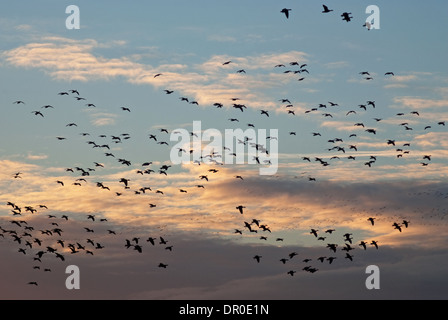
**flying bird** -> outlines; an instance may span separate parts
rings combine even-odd
[[[333,11],[334,10],[330,9],[325,5],[323,5],[323,9],[322,13],[328,13]]]
[[[348,22],[350,22],[353,17],[349,16],[352,14],[348,12],[345,12],[340,16],[344,18],[341,20],[344,20]]]
[[[34,111],[30,112],[37,116],[38,115],[42,117],[44,117],[44,115],[39,111]]]
[[[284,14],[285,15],[288,20],[289,18],[289,11],[293,10],[291,9],[283,8],[280,12]]]
[[[243,214],[243,208],[247,208],[244,206],[240,205],[235,208],[238,209],[241,214]]]

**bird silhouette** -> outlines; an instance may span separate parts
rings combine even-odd
[[[283,8],[280,12],[284,14],[287,19],[289,19],[289,11],[293,10],[291,9]]]
[[[395,228],[393,229],[397,229],[399,232],[402,232],[401,226],[397,223],[395,221],[392,226]]]
[[[243,209],[247,207],[240,205],[235,208],[238,209],[241,215],[242,213],[243,215]]]
[[[322,13],[328,13],[333,11],[333,10],[328,8],[326,5],[321,5],[323,6],[323,10]]]
[[[342,21],[343,20],[347,22],[350,22],[353,17],[349,16],[352,14],[348,12],[343,12],[345,13],[342,13],[341,17],[343,17]]]

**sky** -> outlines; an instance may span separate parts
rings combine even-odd
[[[220,300],[395,299],[447,299],[447,272],[448,130],[448,77],[446,63],[448,40],[444,26],[448,9],[445,1],[325,1],[331,12],[323,13],[323,3],[312,1],[132,1],[49,1],[0,3],[0,299]],[[80,288],[67,288],[67,266],[78,266]],[[378,289],[367,289],[368,266],[378,266]],[[65,9],[76,4],[80,15]],[[78,19],[79,29],[66,27]],[[342,20],[344,11],[352,20]],[[281,10],[290,8],[288,18]],[[365,9],[374,3],[374,11]]]

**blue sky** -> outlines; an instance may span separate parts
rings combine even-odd
[[[0,101],[2,113],[0,120],[0,201],[5,204],[0,209],[1,229],[22,231],[21,227],[11,226],[10,219],[24,219],[38,231],[48,225],[47,214],[72,217],[66,224],[65,241],[84,241],[88,213],[107,218],[107,225],[97,225],[96,239],[107,246],[93,258],[69,254],[66,248],[59,248],[92,279],[100,279],[97,287],[70,292],[61,283],[64,265],[49,259],[48,264],[58,276],[48,277],[32,268],[32,261],[22,262],[38,248],[30,248],[24,258],[17,251],[20,245],[4,230],[0,250],[11,262],[1,268],[7,290],[0,293],[3,298],[32,298],[37,290],[47,286],[46,299],[63,294],[64,298],[233,298],[236,289],[240,298],[415,298],[428,297],[428,285],[434,298],[445,298],[446,272],[424,262],[427,255],[441,264],[445,263],[446,231],[444,202],[447,195],[448,134],[440,121],[448,121],[448,80],[445,60],[448,43],[443,26],[448,10],[446,2],[377,1],[381,24],[379,30],[363,28],[368,1],[326,1],[331,13],[322,14],[322,4],[311,1],[238,1],[106,2],[79,1],[80,30],[65,29],[66,7],[75,3],[56,1],[21,1],[0,5]],[[193,130],[193,121],[201,121],[202,129],[247,129],[250,122],[257,129],[278,129],[278,171],[272,176],[261,176],[256,165],[172,165],[169,153],[175,144],[169,137],[178,129]],[[342,255],[335,267],[319,265],[320,271],[312,275],[302,270],[303,263],[278,265],[278,259],[294,249],[313,257],[329,253],[308,231],[312,228],[323,230],[333,227],[339,232],[333,239],[343,245],[342,233],[351,232],[357,240],[377,238],[383,246],[383,252],[356,252],[352,266]],[[124,239],[139,235],[143,240],[149,233],[169,237],[178,252],[161,249],[153,253],[156,259],[170,261],[168,271],[148,267],[134,251],[123,249]],[[378,264],[390,274],[401,274],[398,287],[387,287],[374,293],[363,288],[364,269],[369,264]],[[298,270],[294,277],[324,286],[322,291],[292,290],[287,268]],[[266,241],[244,228],[244,221],[259,219],[272,227]],[[432,278],[423,277],[415,284],[423,289],[409,296],[408,277],[433,270]],[[21,207],[47,205],[36,213],[13,216],[8,201]],[[160,291],[143,287],[136,278],[126,287],[126,277],[141,274]],[[80,178],[79,171],[66,171],[77,167],[94,169],[81,186],[72,185]],[[397,234],[391,223],[411,219],[411,228]],[[342,293],[339,281],[327,281],[336,274],[345,280],[358,279]],[[107,291],[108,275],[121,274],[112,291]],[[266,264],[255,265],[252,256],[261,251]],[[148,160],[155,173],[138,174]],[[365,220],[373,214],[378,219],[376,230]],[[351,12],[353,20],[347,23],[341,19],[342,12]],[[247,291],[238,287],[239,282],[258,285]],[[124,189],[119,178],[130,178],[130,189]],[[157,171],[163,165],[171,165],[166,176]],[[291,8],[289,20],[279,11],[284,8]],[[169,145],[160,145],[148,136],[152,134]],[[56,246],[56,237],[47,237],[47,245]],[[118,157],[131,161],[130,167],[117,162]],[[234,208],[239,204],[246,206],[243,216]],[[243,112],[232,107],[235,102],[246,106]],[[109,227],[121,232],[115,237],[107,233]],[[39,289],[26,284],[38,278]],[[330,165],[326,167],[314,160],[321,157]],[[111,190],[101,190],[95,183],[102,182]],[[150,192],[136,193],[144,186],[152,187]],[[119,258],[130,259],[127,266],[120,265]],[[368,71],[372,79],[367,81],[361,71]],[[208,261],[203,271],[196,263]],[[92,147],[89,141],[110,147]],[[291,64],[297,61],[308,73]],[[241,236],[234,233],[234,229],[245,229]],[[108,273],[99,271],[100,266],[108,266]],[[270,149],[269,141],[257,141]],[[223,160],[227,150],[218,150]],[[196,105],[180,100],[185,96]],[[376,157],[370,168],[365,163]],[[269,117],[259,113],[268,109]],[[375,100],[375,108],[366,103]],[[376,135],[364,130],[376,129]],[[198,178],[207,174],[209,181]],[[13,104],[22,99],[26,104]],[[39,110],[44,116],[32,114]]]

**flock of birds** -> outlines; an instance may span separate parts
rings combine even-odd
[[[55,259],[65,263],[69,255],[82,254],[89,256],[97,255],[108,245],[104,242],[110,241],[112,237],[118,237],[120,233],[113,229],[107,218],[99,217],[95,214],[86,214],[84,221],[80,221],[78,217],[73,217],[69,214],[44,214],[50,210],[46,205],[33,206],[29,205],[21,206],[10,201],[6,203],[15,219],[3,220],[7,225],[0,226],[0,238],[17,245],[17,252],[30,258],[32,269],[46,273],[51,272]],[[168,245],[169,240],[163,235],[149,236],[141,242],[139,235],[123,240],[123,247],[142,253],[144,241],[153,247],[160,247],[170,253],[173,249],[173,245]],[[156,266],[160,268],[167,268],[168,264],[161,261]],[[32,280],[27,284],[38,286],[38,280]],[[65,233],[72,233],[77,229],[75,236],[71,235],[65,237]],[[79,233],[85,233],[85,237],[80,238]],[[32,215],[31,220],[28,215]]]
[[[344,231],[340,235],[335,228],[330,227],[323,230],[312,228],[309,230],[309,234],[314,237],[317,241],[322,243],[322,246],[318,245],[312,246],[315,248],[321,247],[327,249],[327,254],[315,256],[310,256],[306,253],[299,253],[300,250],[292,251],[285,256],[280,257],[278,260],[281,264],[290,267],[286,273],[292,277],[298,271],[303,271],[311,273],[317,272],[322,264],[326,263],[330,266],[336,259],[354,262],[355,256],[352,251],[356,249],[366,250],[370,247],[379,250],[379,241],[374,239],[367,240],[361,238],[357,240],[354,239],[353,233]],[[248,221],[244,221],[244,227],[235,229],[234,233],[242,235],[245,229],[250,233],[258,234],[259,231],[262,235],[258,238],[263,241],[267,241],[269,236],[264,235],[273,233],[269,226],[263,223],[258,219],[254,218]],[[395,221],[389,226],[400,233],[409,227],[410,221],[405,218],[400,221]],[[377,217],[369,217],[364,219],[366,226],[370,226],[374,229]],[[258,264],[264,259],[262,254],[257,254],[252,257]],[[240,205],[236,207],[240,214],[244,214],[243,210],[246,206]],[[275,237],[275,243],[282,243],[285,239],[281,237]],[[304,256],[301,258],[292,258],[297,257]],[[383,221],[382,224],[387,223]]]
[[[352,21],[353,17],[351,12],[342,12],[340,16],[341,16],[343,21],[349,22]],[[335,11],[333,10],[335,9],[328,9],[330,8],[326,5],[322,5],[323,9],[322,9],[321,13],[325,14],[329,14]],[[287,8],[283,8],[280,12],[285,15],[286,18],[289,19],[291,9]],[[369,30],[372,28],[372,24],[368,23],[363,23],[365,24],[361,25]]]
[[[83,240],[65,239],[63,226],[71,221],[71,216],[65,215],[47,214],[47,223],[40,221],[39,227],[30,224],[27,215],[40,215],[42,211],[50,209],[45,205],[21,205],[9,200],[6,204],[9,208],[13,218],[9,220],[3,219],[8,225],[0,226],[0,237],[17,245],[17,251],[23,255],[31,256],[33,269],[50,272],[52,267],[41,267],[41,263],[48,257],[65,261],[67,255],[84,253],[93,257],[107,246],[102,240],[117,236],[117,232],[107,227],[107,218],[99,218],[94,214],[88,214],[83,221],[74,221],[87,235]],[[315,262],[332,264],[336,259],[344,259],[352,262],[355,258],[352,249],[365,250],[369,247],[379,249],[378,241],[362,239],[354,240],[351,233],[345,233],[330,243],[327,239],[337,230],[331,228],[325,229],[322,234],[318,228],[312,228],[309,233],[324,244],[329,254],[316,257],[305,257],[299,261],[305,264],[301,270],[312,274],[319,270],[319,265],[313,265],[309,262]],[[105,166],[100,160],[87,167],[71,167],[64,169],[77,177],[70,184],[79,187],[92,182],[101,190],[113,191],[112,196],[120,197],[127,191],[137,195],[149,193],[164,195],[164,190],[152,186],[132,184],[132,177],[122,177],[112,186],[102,181],[98,181],[96,173]],[[330,160],[337,159],[348,153],[347,159],[354,160],[359,149],[353,140],[358,134],[354,132],[349,135],[350,142],[344,146],[345,138],[332,137],[326,142],[330,144],[327,151],[332,153],[327,160],[321,157],[302,157],[303,161],[310,162],[314,161],[326,167],[334,163]],[[147,247],[161,246],[165,252],[172,252],[173,248],[164,235],[157,234],[149,236],[132,235],[122,240],[123,248],[141,254]],[[132,138],[127,132],[110,136],[109,142],[99,142],[92,139],[85,141],[87,145],[102,151],[105,158],[114,159],[123,166],[132,167],[135,162],[111,152],[111,144],[122,143]],[[257,218],[253,218],[236,227],[233,233],[237,235],[250,234],[262,234],[258,239],[266,241],[273,230]],[[332,107],[338,113],[339,104],[335,102],[324,102],[305,111],[305,115],[317,114],[326,119],[333,119],[334,111],[327,111]],[[134,174],[143,175],[159,174],[168,175],[171,165],[162,165],[155,169],[152,161],[139,163],[139,167]],[[300,74],[298,81],[305,81],[303,74],[309,74],[307,64],[293,61],[276,64],[273,68],[299,67],[295,70],[289,69],[283,73]],[[342,110],[346,117],[352,117],[361,113],[372,112],[377,106],[374,100],[367,100],[360,103],[356,109]],[[149,143],[170,146],[167,140],[169,132],[168,128],[161,128],[148,134]],[[70,97],[90,108],[96,108],[95,104],[87,101],[76,88],[67,91],[59,92],[59,96]],[[384,142],[386,146],[396,147],[397,159],[410,153],[410,142],[397,146],[397,139],[391,138]],[[195,187],[204,189],[211,175],[218,173],[220,169],[206,167],[205,172],[198,176]],[[203,157],[201,161],[221,167],[222,153],[218,151]],[[238,98],[232,98],[229,107],[240,114],[249,108]],[[363,128],[366,134],[378,135],[377,129],[363,122],[356,121],[353,128]],[[280,264],[287,265],[298,260],[299,252],[294,251],[279,259]],[[288,115],[297,116],[294,106],[288,98],[282,98],[278,101],[284,105]],[[28,111],[39,118],[45,118],[47,112],[56,107],[52,105],[43,105],[40,110]],[[409,220],[395,221],[391,226],[399,232],[403,232],[409,225]],[[264,144],[251,144],[249,140],[238,141],[263,152],[269,152]],[[236,213],[246,217],[248,213],[244,204],[239,204],[235,206]],[[199,101],[183,96],[177,98],[192,105],[199,105]],[[373,153],[364,164],[370,168],[375,164],[377,158]],[[425,167],[431,162],[432,154],[422,156],[421,163]],[[359,73],[367,81],[374,79],[367,70]],[[270,110],[259,110],[260,116],[271,118]],[[414,130],[405,119],[400,125],[406,130]],[[375,228],[375,217],[366,217],[365,221]],[[12,179],[23,179],[23,172],[12,173]],[[56,180],[55,183],[61,187],[68,187],[68,181]],[[341,15],[348,23],[352,18],[351,13],[345,12]],[[263,255],[257,254],[252,257],[258,263],[263,263]],[[133,108],[123,105],[119,110],[130,114]],[[212,105],[220,109],[225,106],[225,102],[218,101]],[[300,269],[291,268],[286,273],[292,277]],[[168,267],[167,263],[160,261],[155,266],[164,269]],[[291,9],[284,8],[281,12],[289,19]],[[173,95],[176,90],[164,89],[165,95]],[[324,5],[322,12],[326,14],[334,11]],[[317,131],[309,133],[314,137],[319,138],[323,135]],[[66,128],[77,128],[77,123],[67,123]],[[27,105],[23,100],[17,100],[12,103],[18,105]],[[410,116],[420,116],[419,110],[411,111]],[[148,209],[157,208],[157,203],[148,203]],[[233,61],[223,61],[222,66],[231,66]],[[395,76],[394,72],[386,71],[384,77]],[[79,132],[81,137],[90,137],[89,132]],[[189,193],[188,188],[180,188],[179,193]],[[239,122],[238,117],[231,117],[229,122]],[[68,139],[63,136],[57,136],[56,140],[63,141]],[[445,121],[438,121],[434,125],[445,126]],[[289,136],[297,135],[297,131],[288,131]],[[163,77],[163,73],[156,73],[153,78]],[[423,130],[429,130],[433,124],[427,124]],[[243,175],[236,175],[235,179],[244,180]],[[33,280],[27,283],[38,286],[38,282]],[[242,74],[247,72],[240,68],[235,71]],[[380,118],[372,117],[376,123],[382,122]],[[193,150],[179,149],[179,152],[193,152]],[[316,177],[309,176],[309,181],[316,182]],[[276,237],[275,242],[283,242],[282,238]],[[405,116],[405,113],[397,113],[397,117]],[[102,135],[98,138],[107,139],[108,135]],[[254,123],[248,123],[248,127],[255,127]],[[98,223],[101,233],[97,232]],[[342,256],[337,255],[342,252]]]

